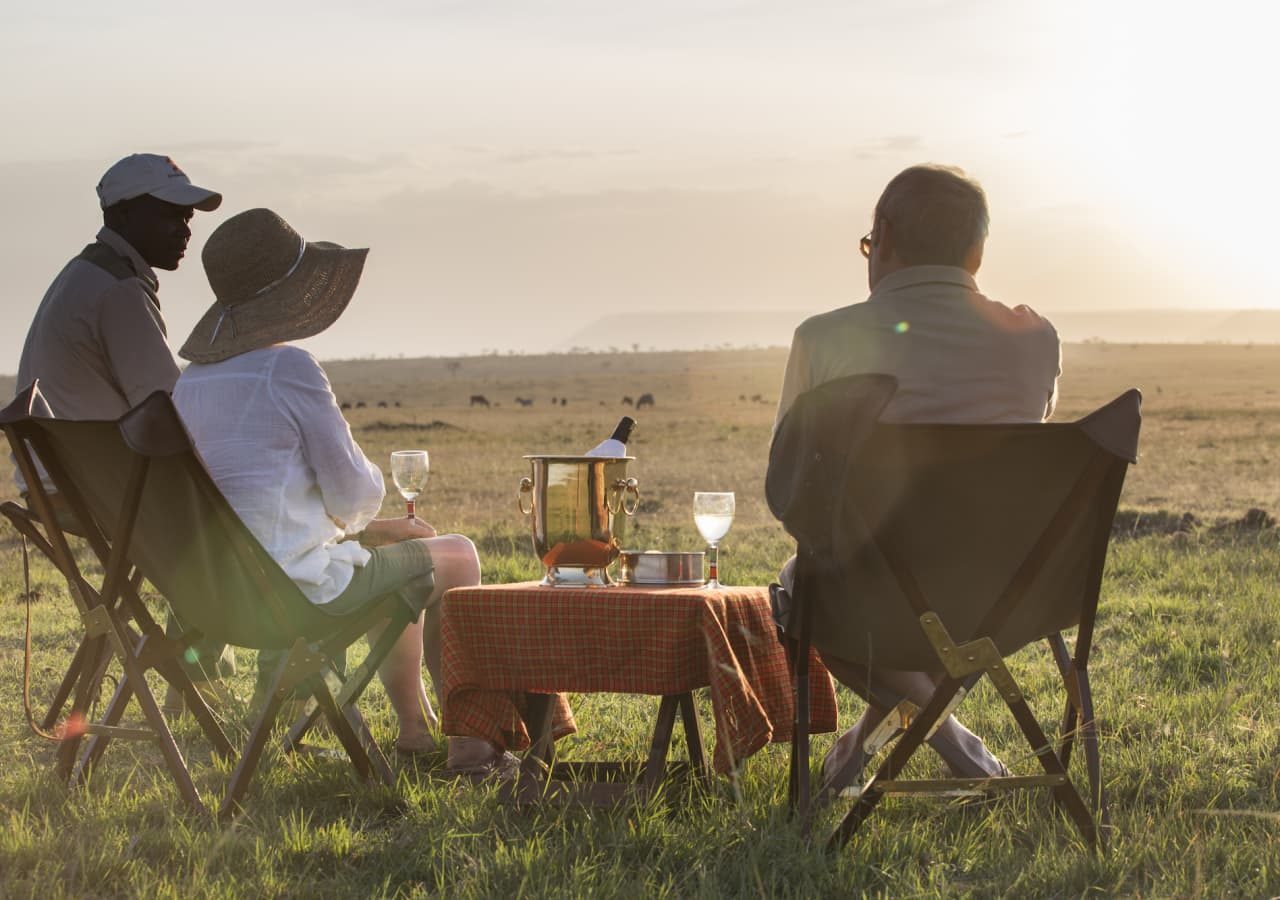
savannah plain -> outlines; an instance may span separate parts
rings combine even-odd
[[[0,530],[0,896],[656,896],[1009,895],[1269,896],[1280,893],[1280,677],[1274,665],[1280,645],[1280,540],[1272,516],[1280,512],[1280,346],[1068,344],[1056,419],[1075,419],[1134,385],[1144,392],[1141,461],[1129,470],[1109,557],[1091,666],[1112,824],[1109,852],[1091,856],[1045,795],[1027,793],[979,806],[896,798],[886,801],[844,851],[830,856],[806,842],[785,815],[787,746],[768,746],[707,795],[666,797],[641,808],[515,810],[498,805],[493,787],[474,788],[439,779],[443,756],[403,770],[395,793],[359,787],[338,760],[267,758],[236,823],[221,827],[183,815],[157,755],[148,746],[113,745],[86,791],[69,791],[51,775],[52,747],[26,730],[21,697],[24,615],[20,544],[11,529]],[[433,473],[418,511],[440,530],[470,534],[479,548],[487,582],[528,580],[541,575],[515,495],[527,453],[579,453],[609,434],[629,397],[652,393],[629,447],[643,499],[624,543],[635,548],[702,549],[690,513],[693,490],[734,490],[738,515],[722,550],[722,581],[767,584],[791,549],[762,499],[765,462],[784,349],[332,362],[325,366],[363,449],[385,465],[391,449],[429,449]],[[572,698],[581,732],[559,744],[562,759],[644,754],[657,701],[647,697],[585,695]],[[38,708],[64,670],[80,629],[71,602],[50,566],[34,561],[32,692]],[[995,692],[982,684],[961,708],[961,716],[1020,774],[1035,768]],[[1014,658],[1014,671],[1050,733],[1062,711],[1052,661],[1043,647],[1027,647]],[[216,799],[227,778],[185,718],[175,729],[202,794]],[[389,744],[394,725],[376,684],[362,701],[376,735]],[[250,694],[254,653],[240,650],[235,691]],[[222,712],[234,741],[243,737],[245,709],[234,704]],[[841,724],[852,723],[860,702],[841,690]],[[939,770],[935,757],[919,755],[917,775]],[[833,737],[818,735],[814,758],[819,761]],[[383,514],[403,511],[392,489]],[[6,470],[0,498],[15,494]]]

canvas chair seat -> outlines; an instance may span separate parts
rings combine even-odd
[[[798,541],[793,596],[783,597],[791,656],[803,668],[809,644],[854,666],[940,673],[939,688],[923,710],[884,696],[868,698],[901,735],[885,763],[863,786],[861,797],[832,840],[843,844],[886,792],[918,790],[897,777],[916,748],[985,674],[992,679],[1044,767],[1044,775],[989,779],[984,787],[1049,786],[1091,844],[1097,837],[1096,823],[1064,771],[1077,735],[1084,745],[1094,811],[1105,817],[1087,664],[1110,529],[1128,464],[1136,460],[1141,394],[1132,390],[1077,423],[958,425],[887,424],[878,421],[896,386],[887,375],[839,378],[802,395],[783,422],[773,445],[766,485],[769,506]],[[1048,639],[1068,696],[1058,749],[1049,746],[1002,658],[1039,639]],[[792,803],[808,816],[807,722],[798,722],[792,762]],[[1074,652],[1069,652],[1061,632],[1078,626]],[[946,790],[964,785],[945,778],[926,787]],[[797,696],[797,716],[807,715],[807,697]],[[807,673],[797,672],[797,691],[805,691]]]
[[[67,576],[91,639],[107,645],[126,670],[121,683],[77,764],[77,777],[84,778],[113,738],[127,736],[114,729],[131,697],[136,699],[185,800],[196,809],[204,808],[142,674],[154,666],[173,682],[177,654],[197,637],[258,650],[289,650],[273,679],[267,702],[253,725],[220,811],[226,816],[235,810],[251,779],[277,713],[295,687],[314,698],[306,716],[291,728],[285,750],[295,749],[315,719],[323,714],[361,776],[394,785],[394,777],[354,704],[404,627],[419,614],[394,593],[347,616],[331,616],[315,607],[263,549],[222,496],[200,460],[168,395],[158,391],[117,421],[72,421],[39,417],[38,387],[34,384],[0,414],[0,420],[28,485],[57,566]],[[94,589],[77,569],[48,497],[34,473],[38,460],[80,522],[89,524],[89,538],[105,569],[102,589]],[[179,641],[166,638],[122,575],[134,568],[161,592],[187,629]],[[341,681],[338,663],[347,647],[377,623],[391,622],[362,665]],[[97,693],[90,669],[85,667],[84,692]],[[84,714],[83,703],[72,710]]]

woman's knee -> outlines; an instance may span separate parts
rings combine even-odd
[[[473,542],[462,534],[447,534],[430,539],[432,557],[438,580],[461,585],[478,583],[480,579],[480,565],[477,551]]]

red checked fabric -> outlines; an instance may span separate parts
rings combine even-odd
[[[529,746],[529,737],[518,712],[519,693],[606,692],[672,695],[708,686],[716,722],[714,766],[722,774],[769,742],[790,740],[793,720],[793,700],[784,650],[777,640],[765,587],[732,587],[723,589],[555,588],[527,583],[452,589],[441,605],[445,733],[475,735],[516,750]],[[832,680],[815,655],[811,659],[812,731],[834,731],[837,720]],[[558,737],[577,729],[565,697],[557,696],[552,732]]]

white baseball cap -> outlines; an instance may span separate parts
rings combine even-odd
[[[106,171],[96,188],[101,207],[105,209],[122,201],[148,194],[164,201],[205,211],[215,210],[223,200],[219,193],[193,185],[188,177],[170,157],[152,154],[133,154],[117,162]]]

